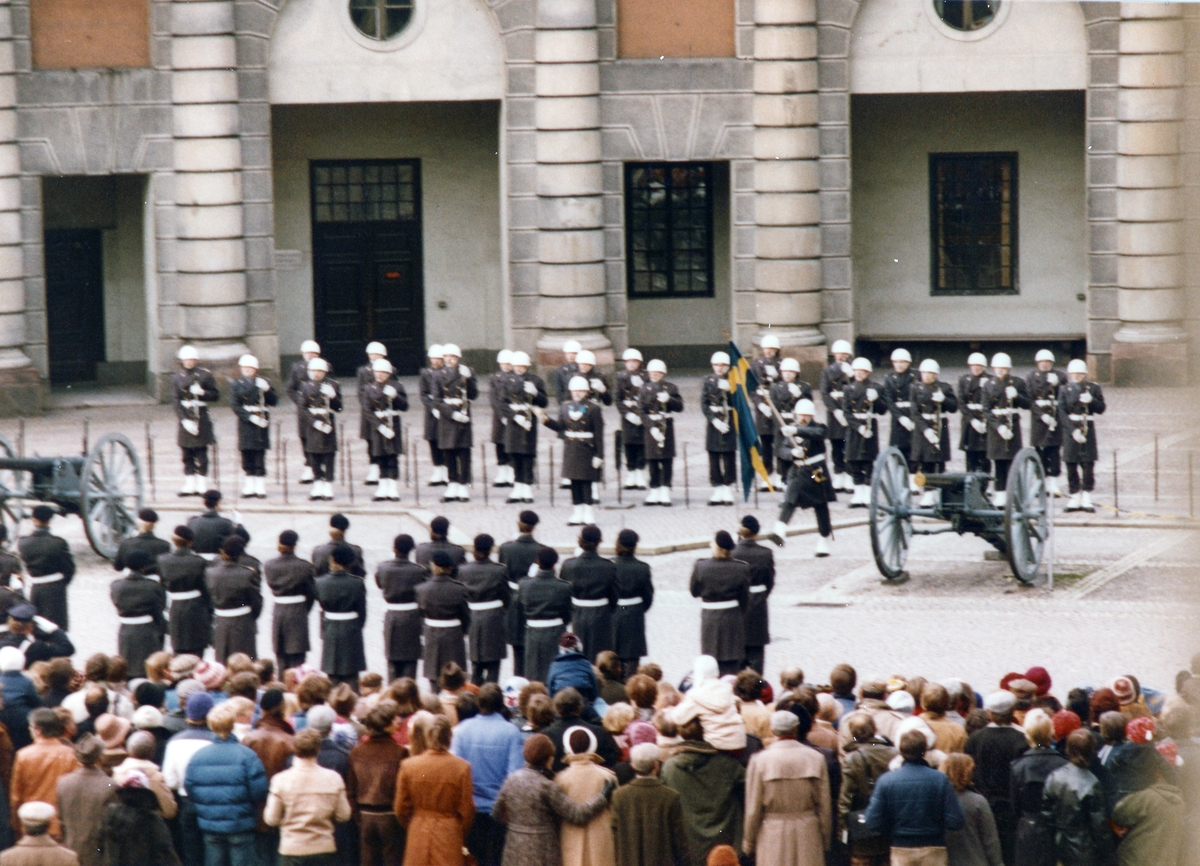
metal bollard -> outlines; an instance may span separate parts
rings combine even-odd
[[[688,467],[688,442],[683,442],[683,461],[684,475],[685,497],[685,508],[690,508],[690,487]]]
[[[345,461],[346,479],[349,492],[349,502],[352,507],[355,503],[355,495],[353,479],[353,461],[350,454],[352,443],[345,439],[345,446],[346,457]],[[344,434],[344,423],[343,426],[343,436]]]
[[[1194,486],[1193,465],[1193,452],[1189,450],[1187,453],[1188,479],[1188,490],[1189,512],[1189,517],[1194,519],[1194,499],[1193,490]]]
[[[480,456],[480,470],[482,481],[482,486],[485,506],[489,505],[489,489],[487,473],[486,452],[486,446],[483,442],[479,444]]]
[[[89,448],[89,429],[90,423],[89,419],[85,417],[83,420],[82,447],[82,454],[87,455]]]
[[[548,448],[549,472],[549,479],[548,483],[550,494],[550,504],[552,508],[555,503],[555,490],[557,486],[554,468],[554,446],[552,441]]]
[[[1113,481],[1114,503],[1114,518],[1119,517],[1119,487],[1118,464],[1118,452],[1116,448],[1113,451]]]
[[[288,471],[287,454],[287,450],[288,442],[285,440],[280,443],[281,447],[282,465],[282,474],[281,481],[284,500],[285,505],[289,503]]]
[[[411,461],[413,476],[413,488],[415,499],[415,504],[419,509],[420,505],[420,491],[421,485],[419,477],[419,468],[417,464],[417,447],[415,441],[410,441]]]

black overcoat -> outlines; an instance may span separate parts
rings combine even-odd
[[[684,403],[676,385],[664,379],[657,383],[647,381],[639,394],[639,404],[645,432],[644,440],[646,460],[672,459],[675,455],[675,440],[674,425],[671,413],[683,412]],[[664,403],[659,397],[659,393],[666,393],[669,397]]]
[[[745,645],[755,647],[764,646],[770,643],[769,617],[769,595],[773,590],[775,579],[775,565],[772,550],[751,539],[739,539],[732,555],[734,559],[747,563],[750,567],[751,572],[748,602],[745,617]]]
[[[993,377],[984,386],[982,394],[982,404],[988,420],[987,455],[989,460],[1012,460],[1023,446],[1020,409],[1029,409],[1031,404],[1027,382],[1010,374],[1003,379]],[[1001,434],[1001,426],[1008,426],[1012,436],[1006,440]],[[1017,394],[1010,398],[1006,392],[1009,387],[1013,387]]]
[[[785,501],[797,508],[809,508],[836,500],[836,494],[832,486],[832,479],[825,457],[825,427],[815,422],[806,426],[797,426],[793,437],[795,444],[780,442],[777,448],[791,450],[799,447],[804,453],[803,458],[790,453],[792,465],[789,470],[784,493]]]
[[[138,573],[131,573],[112,582],[110,589],[110,597],[121,619],[149,617],[149,622],[141,623],[121,622],[118,633],[118,652],[127,661],[130,678],[145,676],[145,661],[151,654],[161,651],[167,630],[164,614],[167,602],[166,591],[158,580]]]
[[[539,570],[535,576],[523,578],[519,583],[517,603],[521,610],[522,619],[526,622],[525,647],[525,667],[524,676],[531,681],[546,682],[550,665],[558,654],[558,639],[571,621],[573,610],[571,599],[572,588],[570,584],[555,577],[554,572]],[[561,619],[563,624],[543,627],[529,625],[528,620],[552,620]]]
[[[623,370],[615,377],[615,403],[620,413],[622,437],[623,445],[643,445],[644,431],[644,423],[640,414],[639,395],[642,387],[648,379],[642,370],[632,373]],[[631,420],[630,416],[638,420]]]
[[[473,435],[471,401],[478,398],[478,384],[475,374],[464,376],[461,371],[468,369],[461,365],[455,368],[444,367],[437,371],[432,383],[432,396],[440,416],[438,420],[438,447],[444,450],[468,449],[472,447]],[[455,413],[467,416],[465,422],[456,420],[452,417]]]
[[[500,411],[504,414],[505,419],[503,444],[508,454],[533,455],[537,453],[537,433],[539,422],[533,412],[533,407],[545,408],[549,402],[543,379],[528,372],[521,376],[512,373],[507,380]],[[530,395],[525,387],[527,383],[533,385],[535,393]]]
[[[969,372],[960,376],[957,389],[957,398],[962,415],[962,422],[959,443],[960,450],[978,452],[987,450],[987,419],[982,404],[982,397],[984,385],[992,376],[985,370],[979,377]],[[983,430],[977,429],[976,422],[983,426]]]
[[[272,616],[272,646],[275,656],[306,654],[311,648],[309,636],[309,614],[316,598],[315,568],[312,563],[293,554],[283,554],[263,564],[263,576],[275,599]]]
[[[505,433],[508,421],[506,409],[506,399],[510,389],[511,381],[518,377],[512,372],[497,371],[488,377],[489,404],[492,411],[491,442],[503,446],[505,441]]]
[[[491,663],[501,661],[507,656],[506,633],[507,609],[510,605],[512,593],[508,584],[508,568],[490,560],[475,560],[460,566],[457,579],[466,586],[468,591],[468,606],[471,611],[471,620],[468,631],[470,661],[480,663]]]
[[[466,552],[464,548],[443,539],[444,540],[433,540],[416,545],[413,555],[414,561],[423,568],[430,569],[434,553],[440,550],[448,552],[456,569],[466,561]]]
[[[232,382],[230,389],[230,404],[238,420],[238,449],[245,451],[264,451],[270,449],[270,415],[268,407],[277,406],[278,397],[272,385],[268,382],[268,388],[265,392],[257,386],[256,379],[240,377]]]
[[[189,519],[187,524],[194,534],[192,548],[197,554],[219,554],[222,543],[229,537],[235,534],[250,542],[250,535],[241,524],[237,524],[212,509]]]
[[[572,630],[583,642],[583,656],[593,661],[600,652],[613,650],[613,614],[620,594],[615,564],[594,551],[585,550],[578,556],[564,560],[560,570],[560,578],[571,585],[573,603]]]
[[[820,382],[822,401],[827,411],[826,416],[827,437],[831,440],[841,440],[845,438],[846,427],[837,419],[836,411],[845,411],[843,396],[845,386],[853,380],[852,369],[849,364],[836,361],[825,366],[822,371]]]
[[[322,635],[322,670],[331,676],[356,677],[366,666],[363,633],[367,612],[366,587],[363,578],[342,570],[333,572],[316,580],[317,597],[322,609],[321,631]],[[354,618],[342,619],[346,614],[355,614]]]
[[[177,447],[191,449],[206,447],[215,443],[214,429],[207,404],[219,400],[219,392],[216,381],[211,371],[198,366],[190,370],[184,369],[177,370],[171,380],[171,390],[174,407],[179,422],[177,436]],[[194,434],[183,427],[185,420],[198,422],[198,430]],[[193,393],[193,385],[199,385],[199,393]]]
[[[910,460],[920,463],[949,463],[952,458],[950,439],[950,427],[948,415],[957,413],[958,402],[951,385],[939,381],[931,386],[917,380],[910,389],[911,415],[915,428],[912,434]],[[938,434],[937,444],[931,443],[924,432],[933,428]],[[932,398],[937,390],[944,396],[939,405]]]
[[[637,660],[648,653],[645,631],[645,615],[652,606],[654,594],[651,566],[637,558],[633,554],[623,553],[614,557],[618,590],[617,606],[613,616],[614,650],[622,660]]]
[[[604,458],[604,424],[601,406],[589,399],[581,403],[569,401],[560,405],[558,419],[547,416],[544,423],[547,427],[560,433],[564,440],[561,471],[560,476],[571,480],[594,482],[601,480],[603,467],[593,467],[593,457]]]
[[[877,384],[869,378],[861,382],[852,381],[845,386],[843,390],[845,409],[849,426],[846,432],[844,456],[846,461],[873,462],[879,453],[878,426],[875,416],[884,414],[888,409],[879,392]]]
[[[119,545],[117,553],[113,561],[114,570],[122,571],[128,568],[128,557],[136,550],[140,550],[151,555],[156,563],[159,556],[169,552],[171,548],[171,543],[158,537],[150,530],[122,540]],[[157,563],[148,573],[153,574],[158,574]]]
[[[206,568],[205,578],[215,611],[237,609],[249,606],[250,612],[232,617],[215,615],[213,627],[213,646],[217,660],[224,663],[228,656],[238,652],[245,653],[253,659],[257,657],[257,620],[262,611],[261,576],[257,570],[234,562],[219,560]]]
[[[1106,406],[1101,386],[1093,382],[1085,382],[1078,384],[1067,382],[1059,391],[1059,414],[1064,432],[1062,458],[1065,462],[1074,463],[1095,462],[1098,458],[1098,445],[1093,417],[1104,413]],[[1088,404],[1080,403],[1079,398],[1085,392],[1091,394],[1093,400]],[[1084,434],[1085,442],[1080,443],[1076,437],[1076,430]]]
[[[186,653],[202,656],[212,638],[212,605],[205,576],[209,562],[188,548],[176,548],[158,558],[158,570],[170,602],[169,627],[172,649],[176,655]]]
[[[357,395],[359,400],[360,410],[360,438],[370,441],[371,431],[377,424],[372,414],[373,410],[368,408],[364,399],[368,386],[376,383],[374,372],[369,363],[358,368],[356,376]],[[397,374],[393,372],[384,384],[391,384],[400,393],[405,392]],[[407,410],[407,395],[404,396],[405,404],[404,409]]]
[[[306,453],[317,454],[329,454],[337,452],[338,446],[336,413],[340,413],[343,408],[343,400],[339,383],[328,376],[320,382],[312,381],[305,382],[301,387],[299,411],[306,425],[305,442]]]
[[[751,369],[757,379],[759,386],[755,394],[751,395],[755,406],[755,416],[757,428],[760,436],[768,436],[773,435],[774,421],[769,411],[764,412],[765,400],[761,399],[770,393],[770,389],[780,378],[780,371],[779,367],[782,357],[778,356],[769,360],[764,356],[759,356],[751,361]]]
[[[697,560],[694,566],[690,582],[691,595],[705,603],[736,603],[725,609],[701,609],[701,653],[712,656],[719,661],[739,661],[745,658],[745,614],[748,606],[751,569],[747,563],[733,559],[710,559]]]
[[[48,528],[37,528],[29,535],[21,538],[18,543],[18,549],[31,583],[30,601],[37,609],[39,614],[69,632],[67,591],[75,572],[76,566],[68,544],[65,540],[51,534]],[[62,575],[62,579],[39,582],[39,578],[49,577],[56,574]]]
[[[408,410],[408,398],[403,385],[397,380],[380,384],[373,381],[364,387],[359,398],[364,419],[363,438],[368,441],[369,453],[372,458],[384,456],[400,455],[404,453],[402,414]]]
[[[911,422],[911,402],[910,397],[911,385],[918,379],[911,366],[901,374],[893,370],[885,375],[882,392],[890,417],[890,430],[889,445],[898,448],[908,457],[911,450],[911,432],[904,427],[901,419]]]
[[[1053,368],[1049,371],[1034,370],[1025,378],[1031,403],[1030,418],[1030,446],[1037,448],[1060,446],[1063,441],[1063,431],[1058,418],[1058,391],[1068,380],[1064,371]]]
[[[701,410],[706,420],[705,431],[705,445],[707,452],[728,453],[737,450],[737,434],[729,403],[728,379],[713,373],[703,379],[701,395]],[[722,422],[727,425],[727,430],[723,433],[714,426],[713,420]]]
[[[393,559],[378,563],[375,575],[376,584],[381,589],[387,609],[384,619],[384,636],[385,656],[390,661],[416,661],[422,657],[421,637],[422,631],[422,617],[417,603],[416,588],[430,578],[429,571],[408,559]]]
[[[437,442],[437,432],[438,420],[434,413],[436,407],[433,397],[433,381],[440,368],[425,367],[420,370],[418,378],[418,387],[419,395],[424,411],[423,437],[426,441]]]
[[[530,535],[521,534],[515,539],[501,545],[499,552],[499,563],[507,568],[509,588],[513,594],[513,599],[508,608],[506,620],[506,640],[511,645],[523,648],[525,637],[525,625],[523,613],[516,597],[521,580],[530,575],[531,570],[536,570],[536,561],[537,553],[543,546]]]
[[[449,576],[434,574],[416,588],[417,601],[424,620],[423,629],[424,650],[423,655],[424,675],[435,683],[444,665],[452,660],[465,669],[468,664],[464,639],[471,620],[471,615],[468,604],[468,591],[465,585]],[[452,621],[457,620],[460,625],[451,627],[431,626],[430,621]]]

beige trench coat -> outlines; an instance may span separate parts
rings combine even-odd
[[[748,766],[745,791],[746,803],[743,849],[748,854],[757,853],[757,862],[774,866],[824,866],[824,852],[830,841],[832,816],[828,772],[821,753],[794,740],[779,740],[767,749],[753,756]]]
[[[611,811],[606,807],[583,827],[562,822],[560,841],[562,856],[562,866],[612,866],[615,862],[615,855]],[[555,781],[569,798],[583,804],[601,793],[607,781],[616,779],[616,774],[602,766],[601,760],[594,753],[566,756],[568,767],[556,776]]]

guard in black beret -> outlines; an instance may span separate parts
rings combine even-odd
[[[117,611],[119,621],[118,642],[119,654],[127,661],[130,678],[145,676],[145,661],[150,655],[163,649],[167,626],[163,613],[167,605],[167,593],[158,577],[147,576],[156,568],[156,558],[146,549],[134,549],[125,556],[129,574],[112,582],[109,595]]]

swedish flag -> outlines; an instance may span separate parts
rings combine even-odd
[[[730,387],[729,405],[733,411],[733,418],[739,446],[742,484],[744,499],[748,499],[753,485],[755,474],[761,476],[767,483],[770,490],[769,473],[762,460],[751,394],[758,389],[759,383],[748,362],[741,354],[734,342],[730,340],[727,351],[731,362],[729,371],[727,375]]]

